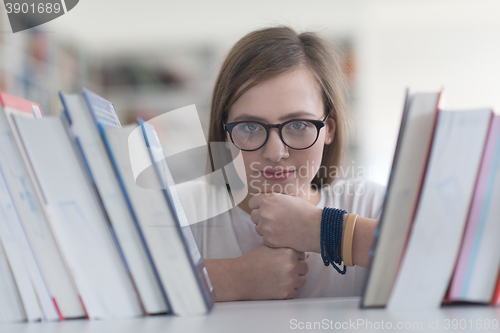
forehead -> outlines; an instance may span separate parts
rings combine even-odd
[[[299,115],[303,115],[303,117],[317,119],[322,118],[324,111],[322,95],[318,82],[309,69],[305,67],[301,67],[292,71],[284,73],[274,78],[259,84],[251,88],[242,95],[233,105],[230,109],[228,115],[228,122],[243,120],[246,118],[259,118],[264,121],[270,123],[275,123]]]

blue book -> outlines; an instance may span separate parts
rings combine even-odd
[[[198,281],[198,285],[204,297],[208,310],[212,307],[216,297],[202,257],[195,240],[194,236],[183,208],[182,203],[176,190],[174,181],[165,157],[157,134],[153,126],[139,119],[139,122],[152,160],[154,164],[169,206],[172,211],[176,225],[178,229],[186,250],[189,254],[190,262],[194,271],[197,272],[196,276]]]
[[[141,228],[162,284],[169,298],[170,308],[175,315],[198,315],[207,313],[216,299],[205,268],[196,244],[192,244],[195,250],[192,255],[188,247],[175,210],[171,208],[162,186],[161,181],[152,165],[151,158],[140,126],[134,125],[130,125],[120,128],[105,127],[103,132],[107,147],[127,198]],[[149,165],[149,169],[144,173],[147,178],[148,188],[139,187],[137,180],[138,176],[135,172],[138,164],[142,166]],[[144,178],[139,183],[143,184]]]
[[[120,128],[121,126],[113,104],[91,91],[84,89],[82,94],[68,95],[60,93],[60,97],[64,108],[64,113],[69,124],[74,138],[90,179],[93,184],[108,219],[112,233],[130,277],[139,295],[143,309],[146,314],[155,314],[168,312],[168,300],[160,281],[140,228],[123,192],[120,182],[108,153],[102,134],[104,127]]]

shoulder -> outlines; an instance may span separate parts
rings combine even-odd
[[[326,198],[323,201],[325,207],[331,207],[344,209],[349,213],[353,213],[370,218],[379,219],[386,192],[386,188],[382,185],[369,180],[357,178],[351,178],[347,179],[338,179],[322,188],[322,195]]]

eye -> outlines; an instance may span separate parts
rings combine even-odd
[[[250,132],[253,132],[258,130],[259,128],[258,124],[252,123],[245,123],[244,125],[244,129]]]
[[[290,124],[290,128],[294,130],[302,130],[308,127],[308,123],[303,121],[295,121]]]

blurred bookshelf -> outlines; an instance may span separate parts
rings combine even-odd
[[[215,76],[213,69],[218,67],[219,58],[216,47],[202,45],[194,47],[173,47],[168,50],[142,50],[138,55],[104,56],[91,62],[91,79],[98,91],[115,105],[122,123],[130,123],[135,121],[137,117],[147,120],[164,113],[195,103],[205,134],[208,135],[209,109],[209,102]]]
[[[359,113],[359,107],[358,68],[357,64],[355,39],[352,36],[346,35],[333,38],[330,41],[336,51],[338,60],[345,80],[346,90],[346,102],[349,113],[350,113],[348,134],[350,133],[341,166],[340,178],[353,177],[353,169],[363,166],[360,160],[360,152],[359,141],[356,135],[357,120]],[[357,176],[355,171],[354,176]]]
[[[82,87],[89,84],[87,76],[88,66],[83,52],[75,45],[66,44],[57,40],[55,33],[47,32],[40,29],[34,28],[14,34],[11,31],[6,15],[0,15],[0,25],[2,32],[0,36],[0,89],[10,94],[36,102],[40,104],[45,114],[57,114],[61,108],[57,92],[61,89],[65,91],[78,91]]]

